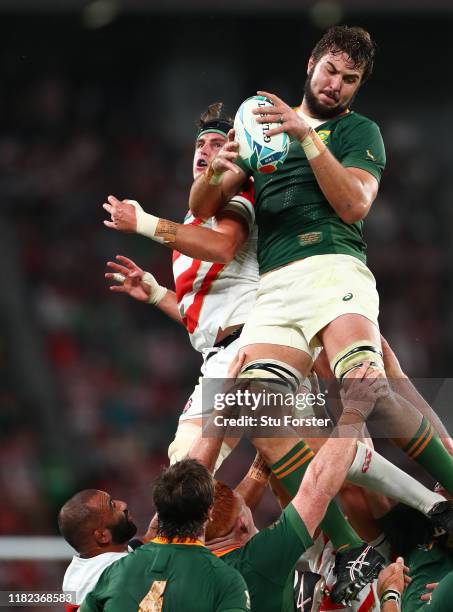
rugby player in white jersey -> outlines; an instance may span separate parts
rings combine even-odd
[[[136,299],[153,304],[170,317],[185,325],[193,347],[203,355],[201,376],[181,415],[175,438],[169,448],[169,458],[172,463],[186,456],[193,442],[200,434],[203,414],[202,399],[202,379],[227,378],[228,366],[237,353],[240,333],[253,304],[258,283],[258,270],[256,256],[256,229],[254,223],[253,181],[247,180],[242,191],[231,200],[216,217],[204,221],[196,220],[189,211],[182,225],[146,214],[137,202],[130,200],[120,201],[111,195],[103,206],[111,214],[111,220],[104,222],[107,227],[122,231],[136,232],[165,244],[173,249],[173,269],[176,292],[160,286],[151,274],[142,270],[128,258],[117,255],[117,262],[107,262],[112,272],[105,273],[106,278],[121,283],[110,287],[112,291],[128,293]],[[193,173],[194,179],[203,173],[226,141],[226,135],[232,127],[232,120],[225,115],[222,102],[210,106],[200,117],[193,161]],[[222,447],[217,468],[229,453],[235,441],[227,440]]]

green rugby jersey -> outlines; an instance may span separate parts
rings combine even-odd
[[[409,574],[412,579],[411,583],[406,587],[402,599],[402,612],[414,612],[421,608],[424,609],[426,605],[420,600],[420,596],[428,591],[426,584],[440,581],[453,571],[453,558],[451,554],[434,541],[428,545],[421,545],[415,548],[404,558],[406,564],[409,568]],[[443,610],[453,610],[452,594],[450,590],[450,595],[447,607]],[[452,575],[449,579],[450,589],[452,582]],[[436,610],[442,608],[440,605]],[[427,611],[431,608],[427,606]]]
[[[165,612],[244,612],[250,610],[247,588],[243,578],[237,571],[220,560],[201,543],[168,543],[159,537],[151,542],[135,550],[111,565],[103,572],[94,590],[87,595],[79,612],[91,612],[103,610],[107,612],[156,612],[161,610]]]
[[[348,225],[341,220],[323,194],[299,141],[290,144],[289,152],[284,164],[272,174],[253,173],[255,184],[255,209],[258,228],[258,261],[261,274],[306,257],[324,254],[346,254],[354,256],[365,262],[366,258],[365,252],[366,246],[362,232],[363,221]],[[315,129],[330,151],[343,166],[363,169],[371,174],[379,181],[385,165],[385,153],[383,141],[378,126],[367,118],[354,112],[349,113],[327,121]],[[243,162],[239,160],[238,165],[249,173]]]
[[[256,612],[292,612],[295,608],[293,587],[295,566],[302,553],[313,544],[312,540],[301,518],[291,503],[283,512],[279,520],[269,527],[261,531],[249,540],[245,546],[226,553],[221,556],[224,562],[239,571],[246,581],[251,601],[251,611]]]
[[[453,555],[451,550],[446,547],[446,536],[437,539],[433,537],[435,530],[430,520],[419,512],[402,504],[398,504],[377,521],[396,555],[403,556],[412,580],[405,590],[402,599],[402,612],[416,612],[423,610],[431,610],[430,606],[420,600],[420,596],[427,592],[426,584],[433,582],[438,582],[450,572],[453,572]],[[447,583],[438,593],[436,599],[441,603],[445,598],[444,594],[448,586],[452,584],[452,575]],[[439,607],[433,607],[434,611],[441,610],[446,611],[453,608],[444,608],[439,603]]]

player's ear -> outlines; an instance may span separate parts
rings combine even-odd
[[[213,505],[209,508],[208,513],[208,521],[212,521],[213,519],[214,509],[214,505]]]
[[[110,544],[112,541],[112,536],[110,530],[107,528],[99,528],[94,531],[94,537],[98,545],[103,546]]]
[[[314,67],[316,62],[313,56],[310,56],[307,66],[307,74],[311,73],[310,72]]]

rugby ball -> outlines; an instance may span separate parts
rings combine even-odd
[[[284,163],[289,150],[290,140],[286,132],[273,136],[268,136],[267,132],[278,125],[274,123],[258,123],[256,119],[260,116],[252,113],[253,109],[259,107],[273,106],[272,102],[266,97],[257,95],[246,99],[240,106],[235,116],[234,125],[236,139],[239,143],[239,155],[249,169],[255,172],[266,173],[271,173]]]

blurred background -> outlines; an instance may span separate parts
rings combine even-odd
[[[451,377],[453,335],[452,232],[453,212],[452,85],[451,81],[453,8],[449,1],[331,0],[231,0],[227,3],[175,0],[1,0],[0,5],[0,255],[0,535],[56,535],[56,511],[77,489],[98,487],[127,502],[142,530],[151,514],[150,484],[162,465],[180,413],[196,381],[201,359],[191,348],[185,331],[152,307],[108,292],[104,278],[105,262],[120,253],[128,256],[172,288],[171,252],[141,237],[120,234],[104,228],[102,204],[109,193],[139,200],[147,211],[178,221],[184,217],[189,189],[196,118],[209,103],[224,99],[233,115],[240,102],[260,89],[272,90],[290,104],[300,103],[308,54],[326,27],[338,22],[367,27],[380,47],[374,76],[359,94],[354,107],[380,124],[387,149],[388,162],[379,195],[365,224],[370,266],[376,276],[381,297],[381,327],[410,376]],[[0,589],[59,589],[66,563],[0,560]],[[246,472],[252,452],[245,445],[223,471],[232,485]],[[277,509],[269,497],[257,519],[261,526],[273,519]]]

